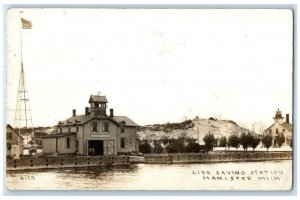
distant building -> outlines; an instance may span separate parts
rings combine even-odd
[[[275,117],[273,117],[274,121],[274,122],[270,127],[265,130],[265,134],[269,134],[272,135],[273,139],[273,146],[275,147],[277,146],[276,141],[276,137],[282,133],[285,139],[285,140],[283,144],[286,145],[290,145],[290,144],[292,140],[292,125],[289,120],[289,114],[286,114],[286,121],[283,121],[284,117],[282,117],[282,112],[278,109],[275,114]]]
[[[9,124],[7,124],[6,127],[6,156],[8,157],[12,157],[17,158],[21,155],[23,155],[23,140],[22,135],[21,137],[15,129]],[[13,148],[13,152],[12,150]]]
[[[76,110],[73,110],[72,116],[64,121],[60,121],[56,127],[55,132],[57,133],[41,137],[42,141],[42,150],[43,154],[51,154],[55,153],[60,154],[93,155],[108,155],[123,154],[129,152],[137,151],[136,146],[136,134],[138,125],[127,116],[115,116],[113,109],[110,109],[110,113],[108,116],[106,112],[108,102],[105,96],[91,95],[89,100],[90,108],[86,107],[84,115],[76,115]]]

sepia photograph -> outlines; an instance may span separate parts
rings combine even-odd
[[[5,133],[6,137],[5,152],[6,156],[5,183],[9,191],[38,190],[157,191],[289,191],[293,189],[294,114],[293,109],[294,57],[294,25],[292,9],[185,9],[59,8],[12,8],[7,10],[6,23],[6,57],[7,63],[4,73],[6,77]]]

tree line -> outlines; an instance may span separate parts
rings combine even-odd
[[[231,134],[228,138],[224,136],[217,138],[211,133],[206,134],[203,139],[204,145],[200,145],[197,140],[186,136],[186,134],[182,134],[179,138],[175,139],[164,138],[156,140],[141,140],[139,147],[139,151],[144,154],[155,153],[155,154],[166,153],[193,153],[206,152],[213,151],[214,147],[225,147],[225,149],[230,150],[231,147],[237,150],[241,145],[245,153],[249,149],[247,148],[252,148],[253,152],[261,142],[268,152],[273,143],[273,137],[268,134],[262,136],[258,136],[258,135],[245,129],[241,129],[239,132],[239,135],[237,131]],[[284,142],[285,142],[285,138],[283,134],[280,134],[274,138],[278,147],[281,147]]]

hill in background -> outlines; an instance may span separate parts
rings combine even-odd
[[[195,139],[199,140],[199,144],[204,144],[203,139],[204,136],[209,133],[213,134],[215,138],[219,138],[224,136],[228,137],[233,134],[238,134],[246,128],[241,127],[233,121],[229,120],[219,120],[212,118],[206,119],[202,119],[196,118],[192,120],[187,120],[183,122],[179,123],[174,123],[156,124],[152,125],[142,126],[138,129],[137,134],[140,140],[158,140],[166,138],[170,139],[174,138],[175,139],[183,135]]]

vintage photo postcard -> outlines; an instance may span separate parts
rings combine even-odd
[[[287,191],[293,188],[293,79],[293,10],[285,9],[76,9],[69,8],[43,9],[13,8],[7,11],[7,64],[5,73],[7,78],[6,133],[6,187],[10,190],[147,190],[164,191],[169,190],[217,191],[221,190],[244,191]]]

